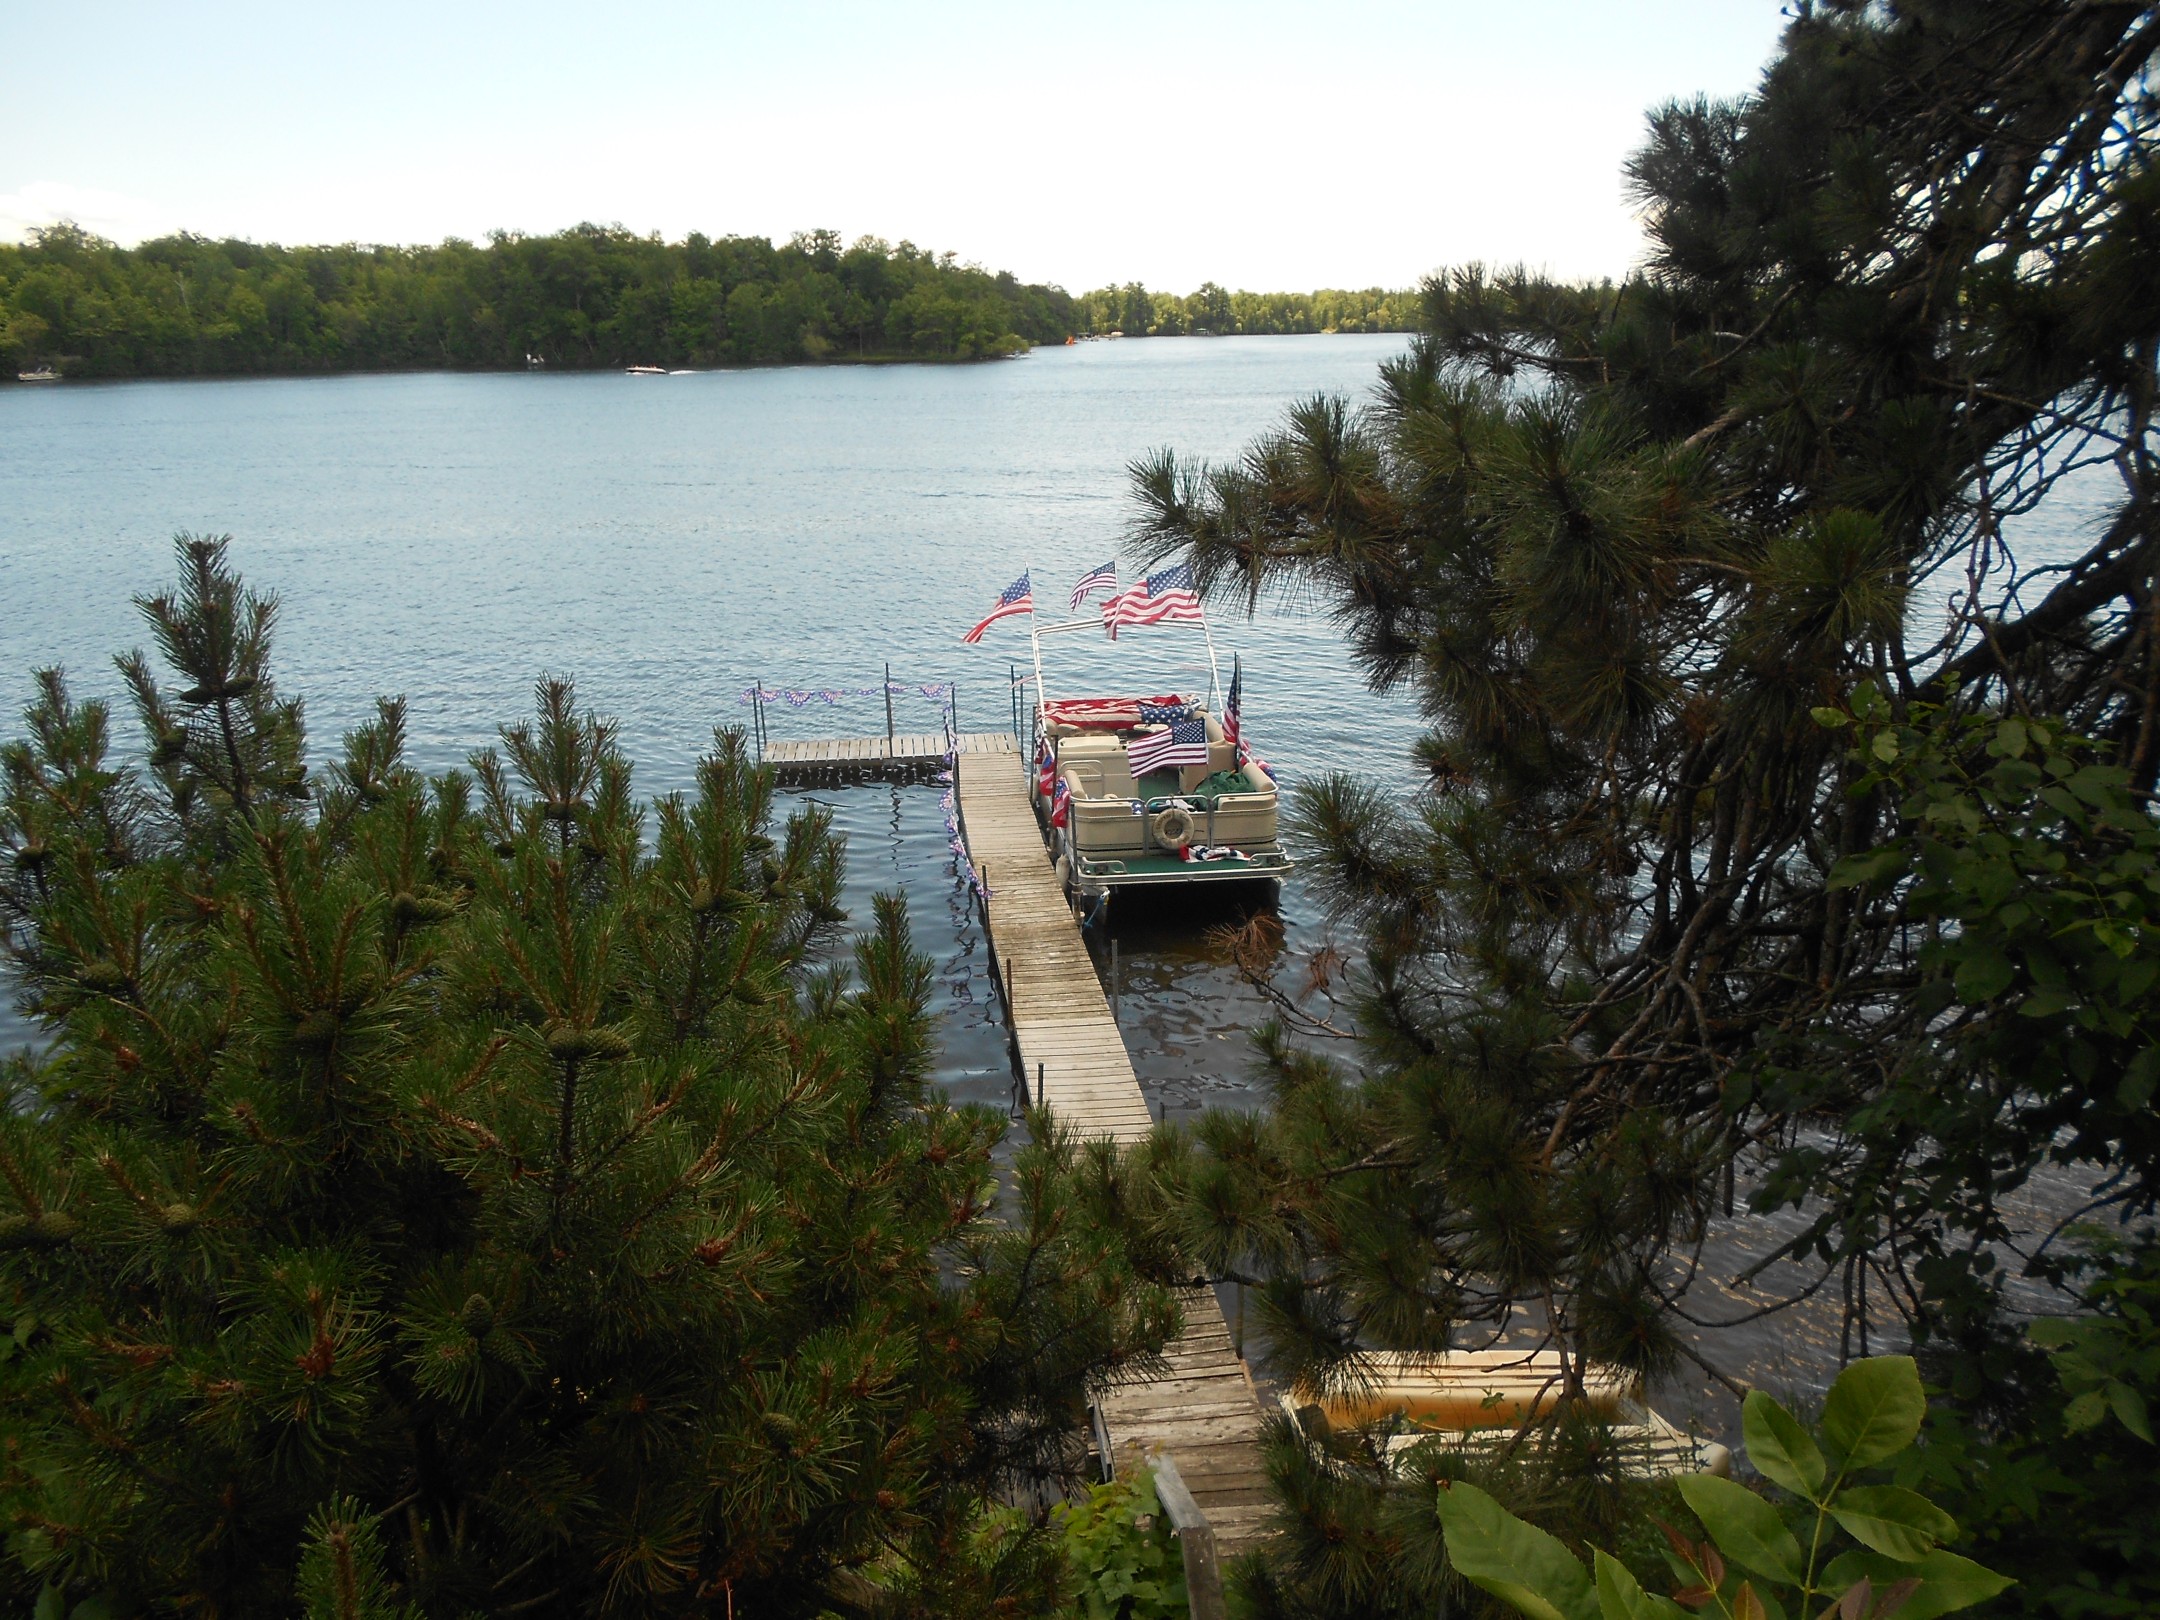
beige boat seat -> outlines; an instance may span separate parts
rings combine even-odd
[[[1113,798],[1128,799],[1133,795],[1133,785],[1123,747],[1116,736],[1101,732],[1065,736],[1058,744],[1059,763],[1075,795],[1091,799]]]

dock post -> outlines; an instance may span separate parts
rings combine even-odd
[[[888,660],[884,667],[884,698],[887,723],[888,757],[891,753],[891,747],[895,734],[890,665]]]
[[[1214,1532],[1183,1481],[1174,1460],[1165,1452],[1154,1457],[1155,1492],[1181,1548],[1192,1620],[1225,1620],[1226,1610]]]
[[[1036,1107],[1042,1106],[1045,1099],[1045,1064],[1038,1060],[1035,1096]]]

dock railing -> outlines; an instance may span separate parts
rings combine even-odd
[[[1186,1486],[1171,1455],[1158,1452],[1153,1461],[1156,1496],[1181,1547],[1191,1620],[1226,1620],[1226,1606],[1214,1530]]]

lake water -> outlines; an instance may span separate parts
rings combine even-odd
[[[746,723],[743,688],[872,686],[889,660],[896,681],[954,684],[963,729],[1004,729],[1011,719],[1010,666],[1028,659],[1024,620],[997,625],[975,649],[958,638],[1023,567],[1032,567],[1043,608],[1062,607],[1077,576],[1120,553],[1128,460],[1163,444],[1200,456],[1232,456],[1302,394],[1365,391],[1399,336],[1093,342],[984,366],[774,369],[649,378],[611,374],[427,375],[123,384],[0,390],[0,674],[11,716],[35,666],[64,664],[80,693],[120,697],[110,655],[147,640],[129,599],[168,580],[174,530],[230,533],[241,570],[285,601],[276,664],[282,690],[304,697],[318,757],[384,693],[408,697],[416,763],[446,768],[529,710],[532,681],[543,671],[572,674],[584,702],[616,719],[647,793],[684,787],[714,725]],[[905,888],[921,946],[941,964],[946,1083],[964,1097],[1002,1102],[1010,1080],[978,929],[955,881],[935,789],[862,788],[823,794],[850,840],[850,909],[865,916],[873,889]],[[1233,647],[1245,655],[1247,722],[1258,748],[1290,778],[1338,765],[1380,771],[1400,757],[1414,727],[1406,705],[1368,699],[1326,620],[1279,616],[1215,626],[1225,680]],[[1172,1110],[1234,1087],[1258,1002],[1194,932],[1135,918],[1119,927],[1120,1010],[1143,1083]],[[1129,632],[1113,684],[1202,692],[1208,683],[1204,643],[1189,629]],[[773,735],[874,734],[885,724],[877,698],[772,713]],[[1049,641],[1051,692],[1096,687],[1110,670],[1095,636]],[[1283,900],[1293,950],[1313,945],[1312,909],[1294,879]],[[917,696],[897,700],[899,729],[935,730],[939,707]],[[0,1042],[27,1035],[12,1013],[0,1015]]]
[[[319,757],[385,693],[409,698],[416,763],[442,770],[525,714],[541,671],[574,675],[583,701],[616,719],[647,794],[682,788],[716,724],[745,724],[744,687],[861,688],[883,678],[956,685],[962,728],[1009,725],[1012,665],[1027,660],[1024,621],[1006,621],[970,650],[958,638],[1024,566],[1046,611],[1063,604],[1076,577],[1120,551],[1129,460],[1160,445],[1215,459],[1235,454],[1303,394],[1364,391],[1402,338],[1313,337],[1092,343],[983,366],[762,370],[645,379],[616,375],[427,375],[0,388],[0,680],[8,713],[25,701],[32,667],[64,664],[81,694],[121,697],[110,654],[146,641],[129,599],[168,581],[173,530],[231,533],[246,577],[285,600],[276,667],[283,690],[304,697]],[[943,1081],[961,1098],[1004,1104],[1012,1077],[977,920],[954,871],[935,787],[821,792],[850,842],[849,908],[862,917],[875,889],[905,890],[919,943],[939,964]],[[1190,915],[1132,910],[1115,921],[1120,1017],[1137,1072],[1158,1109],[1249,1098],[1244,1035],[1266,1012]],[[1416,722],[1406,702],[1368,697],[1327,620],[1274,614],[1215,626],[1226,674],[1232,647],[1245,655],[1247,724],[1256,746],[1289,781],[1329,768],[1397,774]],[[1096,637],[1054,637],[1047,677],[1052,693],[1110,686],[1205,691],[1205,648],[1190,630],[1130,632],[1113,675]],[[1726,1335],[1690,1334],[1723,1362],[1771,1383],[1819,1383],[1835,1362],[1836,1322],[1821,1302]],[[2029,562],[2056,553],[2096,521],[2108,489],[2097,474],[2023,536]],[[772,711],[773,735],[874,734],[884,726],[880,699]],[[1728,1276],[1784,1230],[1744,1216],[1714,1232],[1706,1271]],[[1717,1389],[1684,1377],[1658,1393],[1668,1414],[1724,1429],[1733,1413]],[[1326,942],[1311,896],[1294,876],[1280,899],[1290,962]],[[897,700],[901,730],[935,730],[939,707],[916,696]],[[29,1037],[11,1011],[0,1011],[0,1050]]]

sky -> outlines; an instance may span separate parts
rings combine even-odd
[[[277,242],[428,242],[596,222],[665,234],[785,236],[812,227],[903,240],[1075,290],[1137,278],[1158,289],[1406,286],[1450,263],[1523,263],[1566,278],[1619,275],[1641,251],[1620,168],[1653,104],[1752,89],[1784,23],[1776,0],[1342,0],[1061,4],[959,0],[737,0],[328,5],[0,0],[0,59],[11,64],[0,108],[0,239],[64,217],[124,244],[176,230]]]

